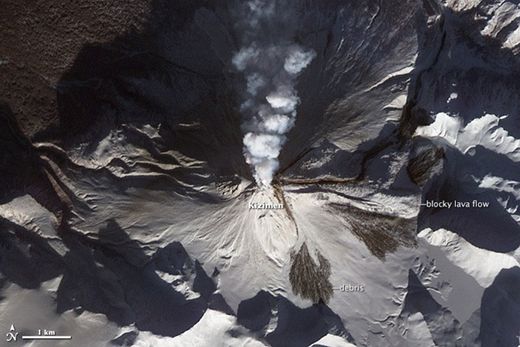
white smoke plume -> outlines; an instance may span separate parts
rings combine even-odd
[[[286,135],[294,125],[296,116],[296,109],[300,101],[295,86],[298,75],[309,65],[316,55],[314,50],[305,48],[294,42],[296,30],[294,22],[295,14],[291,14],[288,8],[280,9],[282,2],[274,0],[250,0],[239,4],[237,32],[241,40],[241,48],[233,55],[232,64],[236,70],[244,74],[243,102],[240,109],[244,119],[242,127],[244,132],[244,155],[247,163],[251,165],[256,182],[261,187],[269,187],[279,166],[278,156],[286,140]]]

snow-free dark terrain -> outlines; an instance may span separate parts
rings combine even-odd
[[[231,346],[316,347],[454,346],[517,347],[520,342],[520,6],[516,0],[382,0],[378,1],[312,0],[193,0],[103,1],[1,0],[0,13],[0,346],[149,346],[210,347]],[[47,329],[73,337],[71,341],[5,341],[12,323],[21,335]],[[454,205],[430,207],[429,202],[446,202]]]

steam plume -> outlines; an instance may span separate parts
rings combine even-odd
[[[286,135],[294,125],[297,105],[301,102],[294,87],[298,76],[317,55],[312,49],[307,49],[294,42],[296,27],[294,20],[297,16],[288,8],[280,8],[280,2],[273,0],[249,0],[240,5],[237,31],[241,36],[241,48],[233,55],[232,62],[235,69],[244,74],[245,85],[241,109],[244,119],[242,126],[244,133],[244,155],[247,163],[251,165],[256,182],[261,187],[269,186],[279,166],[278,157],[282,147],[286,141]]]

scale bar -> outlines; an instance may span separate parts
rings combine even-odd
[[[73,337],[69,336],[58,336],[60,335],[52,336],[39,335],[35,335],[33,336],[22,336],[22,339],[25,340],[69,340]]]

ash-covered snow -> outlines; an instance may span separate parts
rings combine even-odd
[[[43,328],[74,336],[71,342],[18,342],[18,346],[331,346],[517,346],[520,329],[520,165],[518,3],[503,1],[313,1],[290,0],[282,5],[291,11],[270,11],[270,0],[156,3],[143,32],[126,32],[116,41],[84,48],[58,85],[58,124],[46,124],[47,130],[31,137],[24,133],[15,110],[2,109],[0,133],[3,189],[0,193],[0,332],[7,331],[12,323],[25,334]],[[251,28],[235,23],[241,5],[261,16]],[[255,97],[254,114],[263,118],[244,127],[244,99]],[[469,202],[469,207],[429,208],[428,201]],[[288,31],[276,37],[271,22]],[[245,80],[237,86],[237,69]]]

